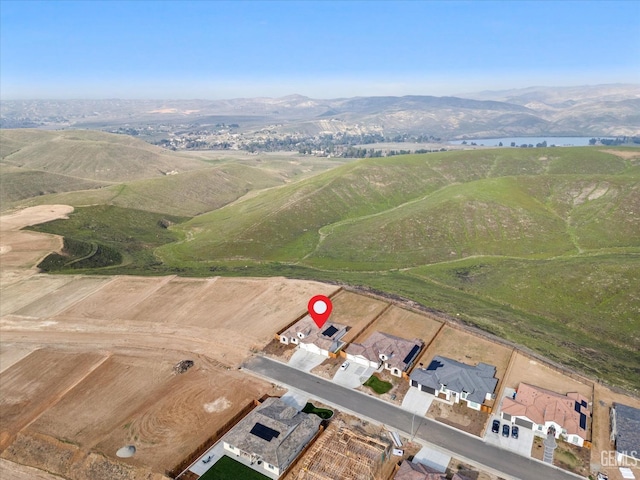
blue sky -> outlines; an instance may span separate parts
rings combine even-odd
[[[541,85],[554,86],[611,83],[640,83],[640,2],[630,1],[501,1],[425,1],[320,1],[157,2],[153,1],[0,1],[0,95],[4,98],[221,98],[286,95],[295,93],[321,98],[363,95],[443,95]]]

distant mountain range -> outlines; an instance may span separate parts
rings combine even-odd
[[[533,87],[515,90],[474,93],[451,97],[409,96],[361,97],[323,100],[294,95],[278,98],[243,98],[227,100],[43,100],[2,101],[0,109],[2,128],[75,128],[106,129],[127,126],[187,125],[193,127],[221,124],[237,124],[240,130],[251,131],[267,127],[272,133],[314,135],[352,131],[355,126],[362,132],[375,132],[384,135],[411,134],[453,139],[505,136],[640,136],[640,85],[607,85],[571,87]]]

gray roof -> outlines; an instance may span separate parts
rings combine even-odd
[[[279,398],[272,397],[267,399],[259,406],[242,419],[223,439],[227,443],[236,447],[247,453],[255,455],[264,461],[279,468],[282,473],[290,465],[307,443],[311,440],[318,430],[321,420],[318,416],[301,412],[286,404]],[[258,431],[267,429],[272,435],[261,436],[251,432],[256,430],[256,424]]]
[[[626,455],[640,459],[640,409],[635,408],[618,403],[614,403],[616,430],[616,434],[615,438],[617,451]],[[631,454],[635,451],[635,455]]]
[[[483,403],[487,393],[493,393],[498,381],[494,376],[496,372],[496,367],[485,363],[479,363],[475,366],[468,365],[445,357],[435,356],[429,366],[425,369],[414,369],[409,378],[422,385],[438,390],[443,384],[448,389],[455,392],[467,392],[469,401],[477,403]]]

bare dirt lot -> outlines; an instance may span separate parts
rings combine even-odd
[[[89,372],[105,359],[107,355],[96,353],[67,353],[46,349],[41,349],[33,352],[0,374],[0,383],[2,387],[2,396],[0,400],[0,423],[2,430],[0,437],[0,451],[4,450],[13,439],[16,433],[34,420],[71,388],[85,377]],[[46,375],[41,374],[46,371]]]
[[[360,335],[359,340],[362,341],[369,337],[373,332],[378,331],[386,333],[407,339],[419,338],[427,345],[431,341],[442,325],[441,321],[430,318],[424,314],[420,314],[395,306],[391,306],[368,328]]]
[[[346,342],[350,342],[366,328],[370,322],[376,318],[383,310],[389,306],[389,303],[346,291],[341,291],[332,298],[333,309],[330,319],[333,322],[351,327],[342,340]]]
[[[26,437],[59,439],[85,452],[92,451],[126,464],[139,467],[150,466],[161,472],[173,468],[251,401],[264,395],[282,393],[267,383],[226,368],[204,357],[174,351],[130,353],[115,353],[108,356],[64,350],[43,349],[36,351],[11,367],[3,374],[2,427],[4,438],[19,430]],[[127,445],[134,445],[137,453],[130,459],[115,459],[116,450]],[[175,373],[174,366],[186,357],[194,361],[194,366],[181,374]],[[15,452],[5,452],[9,459],[18,461],[25,459]],[[46,365],[48,376],[40,375]],[[43,468],[44,464],[31,465]]]
[[[508,376],[503,386],[516,389],[521,382],[523,382],[560,393],[565,394],[571,392],[577,392],[592,400],[592,386],[566,376],[562,373],[525,356],[517,352]]]

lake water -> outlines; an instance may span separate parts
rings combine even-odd
[[[513,141],[518,148],[523,144],[531,144],[535,147],[536,144],[546,141],[548,146],[554,145],[557,146],[589,146],[589,140],[594,137],[517,137],[497,138],[471,139],[464,140],[469,144],[473,142],[478,145],[491,146],[497,146],[501,141],[504,146],[509,146]],[[458,145],[462,144],[463,140],[447,142],[450,144]]]

